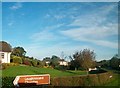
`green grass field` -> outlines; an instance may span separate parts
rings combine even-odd
[[[55,77],[68,76],[83,75],[88,74],[84,71],[62,71],[50,68],[41,68],[26,66],[14,66],[10,67],[6,69],[5,68],[2,72],[2,76],[4,77],[8,76],[6,77],[14,77],[18,75],[35,75],[46,74],[50,74],[51,77]]]

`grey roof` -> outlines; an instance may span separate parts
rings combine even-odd
[[[4,41],[0,41],[0,51],[5,52],[11,52],[12,50],[12,49],[11,45]]]

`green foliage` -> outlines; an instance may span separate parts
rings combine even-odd
[[[19,64],[15,63],[2,63],[1,66],[2,64],[1,68],[2,70],[7,68],[11,66],[17,66]]]
[[[110,61],[110,66],[115,69],[119,69],[120,61],[120,57],[117,55],[116,55],[112,57]]]
[[[64,77],[55,77],[51,79],[51,85],[56,86],[99,86],[107,83],[112,80],[108,77],[111,75],[108,71],[107,73],[97,74],[90,75],[86,76],[78,76]],[[102,80],[105,79],[104,81]]]
[[[32,67],[33,66],[35,66],[36,68],[38,61],[36,60],[31,60]]]
[[[12,55],[19,56],[21,57],[25,56],[26,52],[23,47],[15,47],[14,49],[13,47]]]
[[[44,65],[44,63],[43,62],[38,60],[37,63],[37,67],[43,67]]]
[[[15,78],[16,77],[2,77],[2,88],[12,88],[10,87],[14,88],[13,82]]]
[[[119,68],[120,62],[120,56],[119,58],[118,54],[114,55],[110,60],[104,60],[97,62],[97,66],[101,66],[103,68],[111,69],[120,70],[120,66]]]
[[[22,64],[22,58],[18,56],[12,55],[11,56],[11,62],[14,63]]]
[[[55,68],[55,67],[59,65],[59,62],[60,58],[54,55],[53,55],[51,59],[50,65]]]
[[[32,65],[31,61],[27,58],[23,59],[23,64],[30,66],[32,66]]]
[[[101,66],[102,68],[106,68],[110,66],[110,61],[108,60],[102,60],[98,62],[97,61],[97,66]]]
[[[87,70],[92,67],[95,67],[96,65],[95,59],[95,55],[94,51],[90,51],[89,49],[85,49],[82,51],[77,52],[74,54],[73,55],[71,58],[72,58],[71,62],[71,66],[69,66],[73,68],[71,69],[75,68],[79,69],[80,68],[86,69]]]
[[[93,70],[89,71],[89,74],[96,74],[108,72],[102,69],[98,69],[100,70]]]

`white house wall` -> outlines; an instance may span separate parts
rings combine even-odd
[[[1,59],[2,63],[10,63],[10,54],[12,53],[8,52],[0,52],[0,53],[4,53],[4,58]]]

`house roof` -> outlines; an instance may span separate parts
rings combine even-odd
[[[12,50],[11,45],[4,41],[0,41],[0,51],[5,52],[11,52]]]

